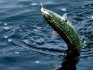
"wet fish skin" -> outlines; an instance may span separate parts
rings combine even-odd
[[[62,17],[56,13],[47,9],[43,8],[42,3],[41,2],[41,13],[42,15],[50,26],[61,36],[68,46],[68,48],[73,49],[80,50],[81,46],[81,44],[78,33],[77,32],[73,26],[66,20],[64,20],[64,17]]]

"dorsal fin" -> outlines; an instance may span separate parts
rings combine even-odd
[[[64,15],[63,13],[62,19],[65,21],[67,21],[67,13],[65,13]]]

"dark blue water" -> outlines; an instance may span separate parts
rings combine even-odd
[[[60,69],[62,66],[61,64],[64,63],[64,52],[67,48],[67,46],[65,43],[57,33],[55,37],[54,38],[52,34],[51,35],[52,29],[47,23],[41,15],[40,12],[40,7],[39,5],[41,0],[0,0],[0,70],[54,70],[54,68]],[[81,52],[81,54],[78,60],[74,61],[72,61],[76,63],[76,65],[75,65],[77,70],[93,70],[93,0],[42,0],[44,7],[57,13],[61,15],[65,14],[63,13],[68,13],[70,20],[78,32],[82,43],[84,47],[82,47]]]

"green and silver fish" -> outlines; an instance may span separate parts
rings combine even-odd
[[[68,48],[73,49],[80,50],[81,46],[81,44],[79,36],[77,32],[74,27],[73,27],[71,23],[68,22],[67,17],[67,13],[65,13],[62,17],[56,13],[47,9],[43,8],[42,3],[41,1],[41,13],[49,25],[61,36],[68,46]]]

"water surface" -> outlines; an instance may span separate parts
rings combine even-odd
[[[60,68],[63,66],[61,65],[64,61],[64,52],[67,48],[67,46],[65,43],[57,33],[55,37],[54,38],[52,34],[51,35],[52,29],[47,23],[41,15],[40,12],[40,8],[39,4],[41,0],[14,0],[0,0],[0,70],[52,70],[55,68],[59,69]],[[92,70],[93,68],[93,0],[70,0],[46,0],[42,0],[44,7],[57,13],[61,15],[65,14],[63,13],[68,13],[69,18],[73,25],[75,27],[79,34],[81,41],[84,46],[81,50],[81,54],[79,58],[80,59],[73,62],[76,62],[76,69],[79,70]]]

